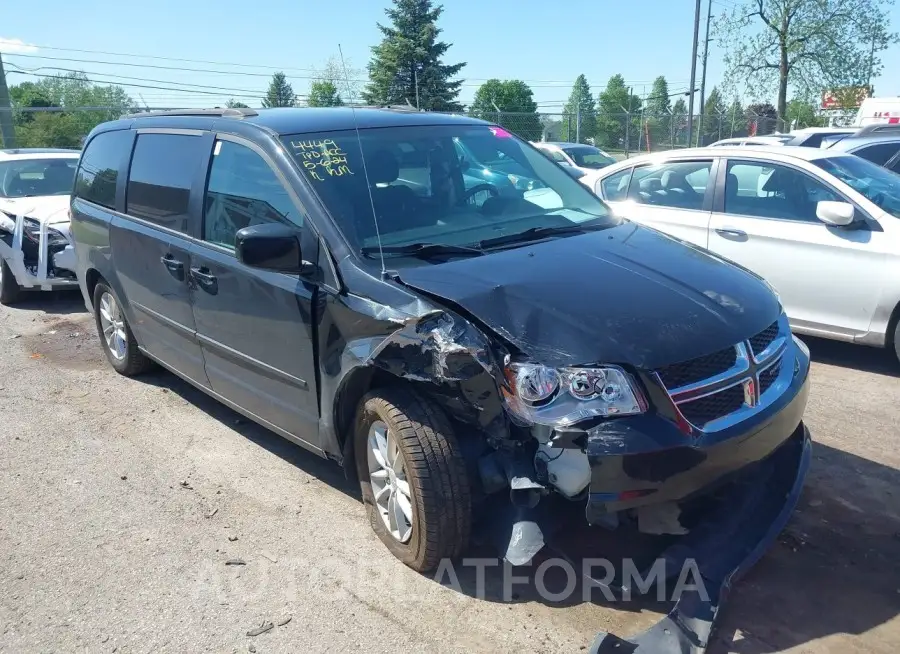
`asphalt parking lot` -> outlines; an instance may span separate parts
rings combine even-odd
[[[412,572],[390,556],[368,527],[358,496],[337,467],[248,422],[165,371],[137,379],[123,379],[108,367],[96,340],[93,322],[76,294],[48,294],[28,299],[20,308],[0,310],[0,651],[17,652],[327,652],[400,650],[414,652],[576,652],[586,649],[599,629],[626,635],[650,626],[661,617],[654,606],[577,602],[561,606],[515,594],[508,602],[493,592],[479,599],[464,582],[462,593]],[[806,418],[816,444],[812,469],[799,508],[777,544],[733,591],[710,652],[748,654],[787,652],[822,654],[895,653],[900,639],[900,369],[885,352],[808,338],[813,358],[813,388]],[[270,622],[272,628],[254,637],[247,632]]]

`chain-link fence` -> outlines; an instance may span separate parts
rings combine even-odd
[[[581,116],[574,113],[500,112],[487,112],[476,117],[490,121],[529,141],[555,141],[591,144],[618,156],[628,156],[639,153],[707,145],[721,139],[772,134],[804,127],[847,123],[839,118],[812,116],[807,120],[780,121],[773,115],[759,115],[747,112],[727,112],[711,115],[697,115],[689,122],[687,115],[674,112],[658,115],[641,112]],[[17,147],[47,147],[80,148],[85,137],[97,124],[143,110],[106,107],[81,107],[72,109],[55,107],[13,109]]]

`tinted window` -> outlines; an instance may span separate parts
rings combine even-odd
[[[129,214],[178,231],[186,232],[189,196],[191,186],[204,157],[203,139],[198,136],[148,133],[138,135],[132,160],[127,189],[126,210]]]
[[[609,201],[625,201],[627,192],[629,180],[631,175],[632,169],[628,168],[603,179],[598,183],[600,194],[603,198]]]
[[[727,168],[724,209],[725,213],[791,220],[817,222],[816,206],[819,201],[845,201],[839,195],[811,176],[801,171],[788,167],[769,163],[730,161]]]
[[[555,150],[544,150],[549,157],[553,160],[559,162],[564,162],[568,163],[567,159],[562,152]]]
[[[854,151],[853,154],[872,162],[880,166],[884,166],[898,150],[900,144],[896,143],[880,143],[867,146]]]
[[[639,167],[635,169],[628,191],[629,198],[644,204],[667,207],[698,210],[702,209],[704,196],[712,164],[712,161],[687,161],[683,162],[668,162],[661,164]]]
[[[590,146],[577,146],[564,149],[565,153],[574,161],[576,166],[594,169],[599,169],[615,163],[615,159],[607,156],[598,149]]]
[[[252,225],[275,222],[291,225],[302,225],[303,220],[278,177],[265,161],[256,153],[247,147],[227,141],[218,141],[215,148],[205,201],[204,240],[233,248],[236,233],[239,229]]]
[[[124,163],[131,145],[133,134],[126,130],[99,133],[90,141],[82,155],[75,183],[75,195],[84,199],[109,208],[115,208],[116,187],[120,168]]]

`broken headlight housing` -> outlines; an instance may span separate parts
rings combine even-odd
[[[25,217],[23,224],[23,236],[36,244],[40,243],[40,222],[31,218]],[[59,245],[67,245],[68,242],[65,236],[59,231],[48,226],[47,229],[47,241],[50,246]]]
[[[647,409],[646,401],[632,377],[621,368],[614,366],[607,366],[587,368],[564,368],[556,369],[532,363],[510,363],[503,369],[507,385],[502,391],[507,408],[513,417],[530,424],[542,424],[565,426],[590,418],[624,416],[642,413]]]

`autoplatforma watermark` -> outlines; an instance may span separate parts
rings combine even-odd
[[[696,592],[703,601],[709,601],[709,596],[696,561],[688,558],[677,570],[671,569],[672,564],[662,557],[643,567],[629,557],[616,562],[605,558],[584,559],[574,563],[564,558],[547,558],[533,565],[516,567],[499,558],[465,558],[461,560],[443,559],[432,573],[420,575],[405,568],[397,561],[373,560],[362,557],[353,561],[335,557],[312,558],[291,558],[279,561],[277,565],[265,559],[249,561],[238,569],[226,566],[222,562],[208,561],[196,577],[195,596],[214,594],[221,600],[249,601],[256,597],[282,596],[285,600],[296,600],[309,595],[333,592],[365,593],[367,589],[377,587],[408,599],[417,598],[424,601],[434,590],[434,582],[463,596],[511,603],[524,593],[546,603],[591,602],[603,598],[607,603],[628,602],[641,596],[663,601],[676,601],[686,591]]]

